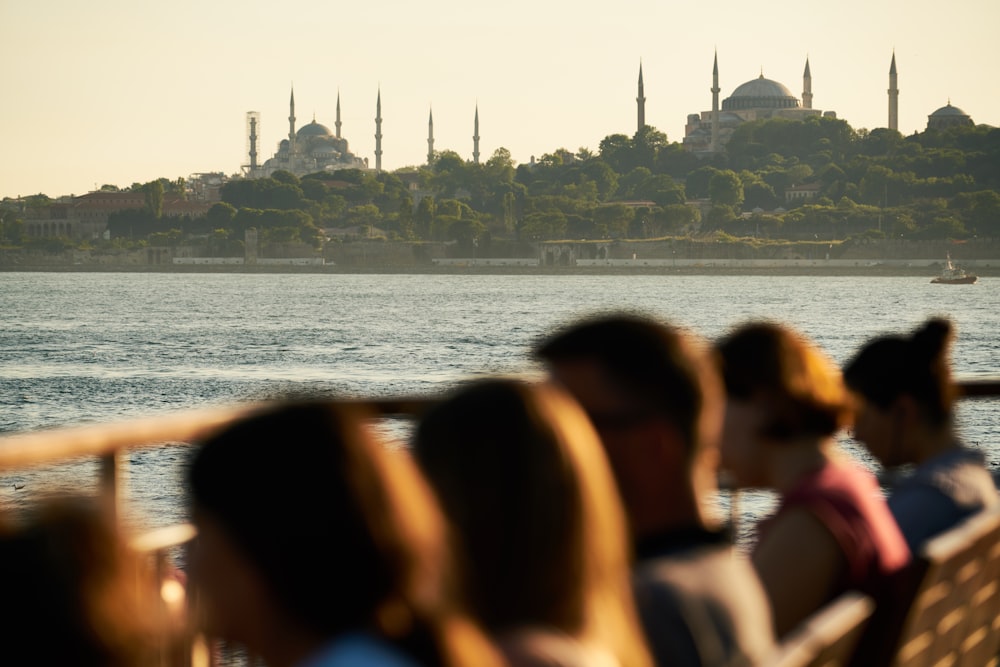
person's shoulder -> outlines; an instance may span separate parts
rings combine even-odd
[[[390,644],[371,635],[360,633],[338,637],[297,667],[352,667],[358,665],[368,665],[382,667],[419,667],[417,662]]]
[[[894,492],[893,497],[898,496],[896,503],[907,497],[923,498],[929,501],[941,500],[942,496],[953,503],[957,508],[976,509],[992,505],[998,501],[998,492],[992,476],[986,467],[983,455],[973,449],[957,448],[918,467],[909,478],[905,479]]]

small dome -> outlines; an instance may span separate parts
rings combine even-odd
[[[938,109],[931,114],[932,117],[959,116],[969,116],[962,109],[952,106],[949,102],[946,106]]]
[[[319,137],[327,137],[332,136],[331,130],[325,126],[313,120],[312,122],[299,129],[296,133],[296,138]]]
[[[970,116],[961,109],[957,107],[951,106],[950,99],[947,105],[938,109],[928,116],[927,129],[942,130],[958,126],[973,126],[974,123]]]

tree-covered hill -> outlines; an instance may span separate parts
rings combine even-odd
[[[249,226],[262,231],[262,242],[302,242],[317,247],[330,240],[349,241],[355,238],[455,241],[466,247],[495,238],[518,240],[649,238],[721,231],[738,236],[799,239],[844,239],[850,237],[921,239],[1000,237],[1000,129],[980,125],[904,135],[888,129],[855,130],[844,120],[819,116],[800,121],[776,119],[747,123],[736,129],[724,153],[701,159],[650,126],[631,136],[612,134],[600,141],[598,151],[557,149],[528,164],[515,165],[507,149],[498,149],[485,163],[475,164],[448,150],[437,154],[432,164],[383,173],[349,170],[300,177],[280,171],[265,179],[228,181],[221,189],[222,200],[200,218],[163,218],[155,212],[157,198],[176,184],[165,179],[145,185],[147,209],[115,213],[109,225],[114,236],[169,238],[176,243],[192,236],[237,244]],[[16,242],[17,224],[8,210],[2,230],[6,243]]]

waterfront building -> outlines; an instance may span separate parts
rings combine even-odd
[[[293,89],[290,98],[289,130],[288,137],[280,142],[276,153],[259,167],[252,168],[247,175],[252,178],[260,178],[267,177],[279,170],[288,171],[298,176],[324,171],[334,171],[342,169],[368,169],[368,160],[360,158],[350,151],[348,141],[341,136],[340,96],[338,92],[335,127],[336,133],[332,132],[328,127],[318,122],[314,116],[312,121],[296,130],[295,101]],[[379,91],[377,106],[377,112],[379,128],[381,124],[381,104]],[[379,129],[377,139],[379,143],[377,156],[380,163],[381,153],[381,130]]]
[[[807,57],[803,77],[803,90],[801,102],[783,83],[765,78],[762,70],[759,77],[739,85],[719,106],[719,76],[718,59],[716,54],[713,65],[712,109],[695,114],[690,114],[687,119],[683,144],[686,150],[699,154],[709,155],[723,151],[735,129],[744,123],[762,119],[781,118],[800,120],[813,116],[836,117],[836,112],[813,109],[812,80],[809,61]]]
[[[966,112],[959,108],[952,105],[949,99],[947,105],[938,109],[928,116],[927,130],[941,130],[957,126],[973,126],[974,123],[972,119]]]
[[[129,191],[97,191],[76,197],[71,196],[59,198],[47,206],[23,209],[24,232],[28,237],[35,238],[61,237],[84,240],[101,238],[105,234],[109,217],[113,213],[129,210],[140,210],[146,207],[145,195],[141,190]],[[166,218],[187,216],[193,218],[204,216],[212,205],[211,201],[186,199],[180,196],[166,194],[162,202],[161,215]]]

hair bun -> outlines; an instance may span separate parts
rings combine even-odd
[[[939,316],[928,320],[912,334],[911,343],[920,357],[936,359],[944,356],[953,336],[954,328],[950,321]]]

